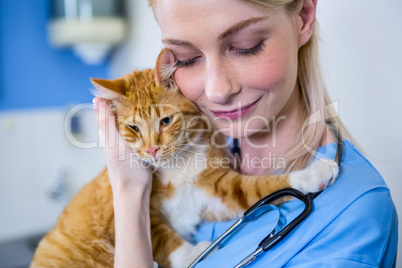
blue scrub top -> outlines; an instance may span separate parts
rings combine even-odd
[[[314,199],[312,213],[286,237],[274,247],[261,255],[247,267],[351,267],[396,267],[396,261],[398,230],[398,217],[389,190],[381,176],[378,172],[358,150],[348,141],[344,141],[343,155],[341,160],[340,173],[335,183]],[[271,231],[276,222],[277,215],[273,212],[268,212],[253,222],[249,223],[224,243],[219,250],[215,252],[198,264],[197,268],[224,267],[234,267],[244,258],[255,250],[260,241]],[[205,223],[200,226],[195,238],[196,242],[208,240],[213,241],[235,222],[231,222]],[[291,201],[279,206],[288,223],[299,215],[304,208],[304,204],[299,201]],[[319,148],[316,158],[327,158],[334,159],[336,152],[336,143]]]

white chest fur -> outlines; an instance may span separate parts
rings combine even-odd
[[[217,213],[226,213],[226,208],[219,198],[212,198],[206,193],[204,189],[195,186],[194,182],[197,180],[197,176],[204,170],[203,166],[197,165],[194,162],[189,164],[186,170],[173,168],[159,170],[161,181],[164,184],[171,183],[175,189],[174,196],[168,200],[164,200],[161,209],[162,214],[166,217],[172,227],[180,236],[189,241],[196,230],[197,226],[201,221],[201,213],[207,208],[212,208]],[[189,161],[196,161],[194,158]]]

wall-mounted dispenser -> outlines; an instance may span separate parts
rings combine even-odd
[[[126,20],[124,19],[123,0],[51,0],[52,6],[52,15],[48,25],[49,39],[51,44],[56,47],[71,47],[78,56],[87,64],[98,64],[102,63],[111,49],[117,44],[124,40],[127,30]]]

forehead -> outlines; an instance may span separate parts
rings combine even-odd
[[[118,110],[118,114],[124,117],[124,122],[137,121],[141,118],[149,118],[153,116],[159,117],[168,115],[182,111],[180,107],[179,108],[180,103],[184,101],[181,97],[176,94],[165,89],[162,89],[156,86],[150,86],[152,87],[138,89],[132,88],[129,93],[128,91],[127,98]]]
[[[253,3],[242,0],[180,0],[158,0],[155,6],[154,10],[156,18],[160,26],[162,32],[163,38],[167,38],[180,36],[184,38],[192,36],[196,37],[200,32],[204,37],[204,33],[209,34],[216,34],[230,27],[236,22],[255,17],[267,16],[274,11]]]

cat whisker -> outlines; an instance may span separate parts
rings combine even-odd
[[[176,154],[177,154],[184,158],[191,158],[194,157],[183,152],[176,152]]]
[[[177,149],[177,151],[188,152],[194,154],[198,153],[197,152],[196,150],[190,150],[182,148],[178,148],[180,149]]]
[[[175,153],[174,152],[173,157],[176,159],[177,163],[182,163],[183,159],[188,156],[183,156],[179,153]]]
[[[205,140],[210,141],[210,139],[208,138],[197,137],[199,138],[187,139],[182,141],[178,141],[178,143],[188,143],[189,141],[198,140]]]
[[[178,146],[186,144],[188,144],[188,141],[185,141],[177,143],[172,143],[173,146]]]
[[[196,140],[187,141],[180,144],[187,144],[192,146],[195,145],[203,145],[208,146],[210,142],[210,140],[209,139],[205,139],[205,141],[199,140],[198,139]],[[175,145],[177,145],[176,143]]]
[[[171,155],[177,160],[175,161],[179,161],[178,156],[177,158],[176,154]]]
[[[178,152],[188,155],[190,155],[190,156],[194,154],[195,152],[189,150],[185,150],[179,149],[175,151]]]
[[[178,153],[176,154],[181,158],[177,161],[179,162],[186,161],[189,159],[191,159],[191,157],[180,155],[182,154]]]
[[[210,141],[211,139],[210,138],[196,137],[189,140],[206,140]]]
[[[110,152],[109,155],[113,157],[118,156],[118,159],[124,159],[129,158],[133,156],[138,157],[138,155],[136,153],[132,152],[128,152],[122,153],[118,152],[114,153]]]
[[[120,162],[116,161],[111,163],[110,162],[109,168],[113,170],[114,169],[118,169],[125,170],[125,166],[130,163],[128,162],[126,162],[122,165],[120,165]]]
[[[176,154],[187,158],[191,158],[192,157],[182,152],[179,152],[179,151],[174,154]]]

